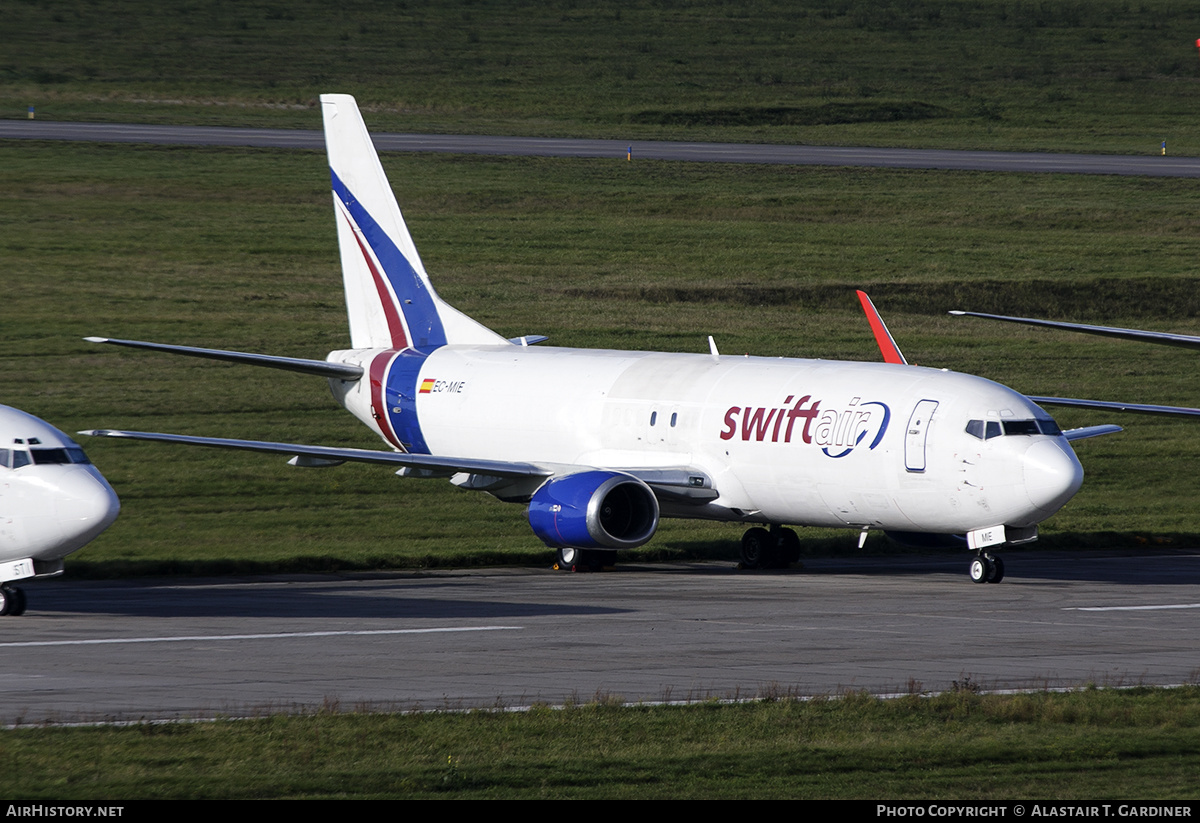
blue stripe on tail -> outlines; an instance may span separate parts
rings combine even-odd
[[[436,299],[430,289],[390,238],[339,178],[331,168],[332,189],[349,213],[383,267],[383,273],[400,303],[399,310],[403,313],[411,339],[406,342],[414,348],[427,351],[445,345],[448,340],[437,310]]]

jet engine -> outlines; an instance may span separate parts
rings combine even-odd
[[[649,541],[655,532],[659,521],[659,507],[653,491],[640,479],[620,472],[595,470],[550,479],[533,494],[528,509],[528,517],[532,530],[548,546],[554,548],[610,549],[636,548]]]

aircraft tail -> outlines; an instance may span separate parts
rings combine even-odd
[[[356,349],[388,348],[429,350],[448,343],[503,344],[508,341],[445,303],[434,290],[414,245],[353,96],[326,93],[321,99],[352,345]]]

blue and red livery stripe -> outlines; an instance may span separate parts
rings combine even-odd
[[[407,348],[409,344],[402,317],[398,311],[395,303],[371,255],[364,246],[357,232],[354,232],[354,236],[375,284],[378,297],[384,312],[393,348],[400,349]],[[354,227],[350,217],[345,217],[353,232]]]
[[[421,430],[416,404],[419,375],[428,355],[409,348],[401,351],[391,350],[379,353],[373,360],[370,367],[372,413],[387,440],[402,451],[415,454],[430,454],[429,449]]]
[[[405,346],[427,351],[446,344],[447,340],[432,292],[391,238],[341,180],[331,168],[331,181],[334,192],[382,268],[382,273],[373,264],[370,253],[360,245],[376,283],[381,302],[388,317],[389,329],[397,348]],[[396,312],[402,313],[407,330],[407,339],[397,340]]]

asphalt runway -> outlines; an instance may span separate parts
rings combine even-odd
[[[955,681],[989,689],[1185,683],[1199,680],[1200,551],[1135,554],[1038,552],[1007,552],[1008,578],[1000,585],[975,585],[966,578],[967,553],[923,557],[822,559],[783,572],[740,572],[727,563],[664,566],[632,565],[601,574],[570,574],[534,569],[387,575],[109,582],[41,581],[28,585],[29,614],[3,618],[0,722],[14,724],[249,715],[330,707],[400,710],[517,707],[601,698],[629,701],[696,700],[776,694],[823,695],[854,689],[880,694],[948,690]]]
[[[428,152],[531,156],[625,158],[630,148],[635,160],[647,159],[716,162],[956,170],[1190,177],[1200,177],[1200,158],[1151,155],[1134,156],[968,151],[654,141],[625,141],[584,139],[371,133],[380,152]],[[0,139],[25,139],[186,145],[324,149],[323,134],[318,130],[297,130],[0,120]]]

